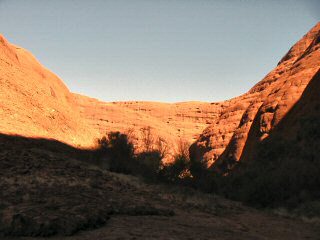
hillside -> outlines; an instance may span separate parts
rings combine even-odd
[[[245,145],[250,145],[246,140],[252,123],[259,111],[263,111],[259,128],[261,133],[260,139],[267,137],[269,132],[281,119],[297,100],[312,77],[319,67],[319,55],[318,44],[315,40],[319,34],[320,24],[317,24],[314,28],[292,47],[275,68],[261,81],[245,94],[232,99],[217,103],[194,102],[174,103],[166,103],[135,101],[121,102],[103,102],[93,98],[71,93],[59,78],[39,64],[35,58],[25,50],[9,43],[1,36],[1,88],[0,92],[1,104],[1,132],[52,138],[66,142],[74,145],[89,146],[99,137],[109,131],[133,132],[138,148],[142,145],[141,129],[150,127],[154,139],[162,138],[171,146],[170,153],[174,153],[180,140],[192,143],[191,154],[198,159],[205,158],[210,164],[223,165],[240,159]]]
[[[207,159],[216,169],[223,168],[229,168],[238,160],[244,158],[243,149],[245,148],[250,152],[254,149],[255,143],[260,141],[268,137],[270,131],[274,128],[297,101],[300,97],[305,88],[318,70],[320,65],[320,52],[319,50],[320,22],[300,40],[296,43],[282,59],[279,63],[277,67],[245,94],[236,98],[227,101],[229,107],[222,110],[220,115],[214,119],[214,123],[206,128],[191,148],[191,153],[194,158],[199,159]],[[256,128],[256,132],[255,139],[248,139],[248,134],[252,127]]]
[[[74,101],[73,96],[61,80],[54,74],[42,66],[35,58],[32,54],[22,48],[12,45],[2,36],[0,36],[0,70],[1,74],[0,79],[0,133],[18,134],[23,136],[52,138],[77,146],[87,147],[93,145],[95,138],[99,135],[93,130],[91,130],[85,120],[81,118],[78,107]]]
[[[198,192],[188,188],[174,187],[146,184],[132,176],[117,174],[102,170],[88,162],[86,152],[66,145],[60,142],[44,139],[32,139],[23,137],[0,135],[0,166],[2,170],[0,174],[0,238],[11,240],[24,235],[23,239],[75,239],[213,239],[229,240],[234,239],[316,239],[319,234],[319,226],[296,219],[287,218],[264,212],[215,196]]]
[[[225,190],[226,194],[236,199],[244,201],[254,205],[271,206],[286,205],[290,207],[296,207],[300,204],[309,204],[314,205],[320,198],[320,193],[319,189],[320,181],[320,159],[319,155],[320,137],[320,97],[319,93],[320,89],[320,69],[311,80],[299,100],[282,119],[276,127],[270,132],[270,136],[261,141],[256,140],[260,133],[256,127],[259,122],[259,116],[258,114],[249,133],[248,141],[254,143],[254,147],[251,145],[246,146],[244,150],[244,158],[240,161],[241,163],[230,172],[225,183],[228,189],[234,189],[231,191]],[[316,214],[316,209],[310,214]]]
[[[152,102],[137,101],[119,102],[103,102],[96,99],[83,96],[78,94],[74,94],[75,98],[81,109],[81,115],[89,122],[91,126],[103,135],[110,131],[130,132],[136,139],[136,144],[138,147],[142,145],[141,129],[150,127],[154,139],[161,138],[167,142],[171,149],[172,154],[177,147],[180,140],[185,141],[190,144],[196,140],[201,132],[209,125],[213,123],[213,121],[219,114],[224,105],[219,103],[193,102],[170,103]]]
[[[151,127],[151,131],[154,139],[161,137],[171,146],[171,153],[174,152],[180,139],[192,143],[198,138],[200,133],[220,114],[220,110],[224,104],[215,103],[193,102],[178,103],[138,102],[137,101],[108,103],[77,94],[72,94],[59,78],[40,64],[31,53],[10,43],[1,35],[0,48],[0,69],[1,73],[0,84],[0,131],[3,133],[18,134],[31,137],[43,137],[55,139],[77,146],[87,147],[92,145],[96,139],[110,131],[119,131],[123,132],[134,131],[137,146],[141,146],[141,128]]]
[[[247,142],[248,133],[252,123],[259,111],[265,111],[261,115],[260,132],[259,140],[266,138],[271,129],[275,126],[300,97],[307,84],[318,69],[320,64],[318,45],[315,41],[320,31],[320,22],[301,39],[297,42],[281,60],[277,67],[245,94],[226,101],[214,103],[197,102],[171,103],[146,102],[140,101],[114,102],[106,102],[76,94],[75,98],[81,110],[81,116],[87,120],[94,129],[103,134],[109,131],[133,132],[138,147],[142,145],[141,140],[141,128],[151,127],[151,131],[154,138],[160,137],[166,140],[171,147],[171,154],[175,151],[181,139],[190,143],[194,143],[191,148],[191,155],[198,159],[207,159],[210,166],[214,162],[216,166],[238,161],[242,156],[242,152]]]

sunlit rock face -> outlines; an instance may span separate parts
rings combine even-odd
[[[143,149],[141,129],[150,127],[153,140],[160,138],[166,142],[172,154],[176,151],[179,141],[194,142],[201,132],[220,114],[220,103],[189,102],[172,104],[153,102],[135,102],[137,101],[108,103],[70,92],[61,79],[41,65],[31,53],[8,42],[2,35],[0,41],[0,107],[0,129],[1,133],[24,135],[22,136],[51,138],[77,146],[88,147],[96,143],[96,139],[111,131],[118,131],[133,134],[138,148]]]
[[[320,66],[320,45],[319,41],[320,35],[320,23],[318,23],[300,40],[296,43],[282,59],[276,68],[266,75],[263,79],[244,95],[232,99],[225,102],[220,114],[213,120],[213,124],[206,128],[194,144],[190,148],[191,155],[198,159],[207,159],[213,167],[226,166],[245,157],[242,153],[244,148],[246,148],[246,152],[250,153],[257,143],[268,137],[270,132],[279,122],[299,99],[307,85],[318,70]],[[249,131],[251,136],[248,138]]]
[[[192,143],[198,138],[203,129],[212,124],[214,119],[220,114],[221,107],[220,103],[191,102],[171,103],[150,102],[142,101],[110,102],[106,102],[80,95],[75,94],[75,98],[81,109],[81,115],[89,122],[91,126],[102,134],[112,131],[118,131],[128,133],[133,139],[138,150],[144,150],[144,142],[143,129],[150,128],[151,137],[156,145],[159,138],[165,141],[168,146],[169,155],[174,154],[177,150],[179,143],[184,142]]]
[[[58,140],[77,146],[86,147],[92,146],[98,134],[88,126],[85,120],[80,117],[79,109],[75,103],[72,95],[62,81],[54,74],[42,66],[31,53],[19,47],[12,45],[2,36],[0,36],[0,133],[15,134],[32,137],[52,138]]]
[[[249,91],[241,96],[225,101],[217,103],[189,102],[172,104],[152,102],[139,102],[135,101],[106,103],[95,99],[76,94],[72,94],[58,77],[46,69],[27,51],[11,44],[1,36],[0,41],[0,129],[1,133],[17,134],[26,136],[52,138],[74,145],[84,147],[93,146],[97,138],[111,131],[117,131],[132,134],[138,148],[143,150],[143,137],[140,129],[150,128],[153,140],[160,138],[166,141],[172,154],[177,151],[180,141],[194,142],[190,149],[191,155],[198,159],[206,159],[212,166],[237,161],[244,157],[243,152],[244,147],[248,153],[255,143],[267,138],[270,132],[297,101],[312,77],[320,67],[319,39],[320,25],[319,23],[295,44],[272,71]],[[255,132],[254,136],[248,137],[249,132]]]

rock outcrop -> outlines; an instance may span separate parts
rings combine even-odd
[[[319,93],[320,89],[320,69],[311,80],[307,86],[301,97],[297,102],[271,131],[268,137],[261,141],[259,139],[261,133],[259,130],[260,116],[262,115],[258,113],[253,123],[246,142],[251,143],[245,146],[240,164],[236,164],[224,179],[221,188],[225,195],[250,204],[262,207],[271,207],[286,206],[293,208],[305,205],[312,210],[313,202],[318,200],[320,196],[319,188],[320,182],[320,159],[319,155],[320,137],[320,97]]]
[[[78,107],[75,103],[72,95],[62,81],[54,74],[45,68],[27,51],[11,44],[2,36],[0,36],[0,132],[8,134],[17,134],[30,137],[37,137],[52,138],[58,140],[77,146],[87,147],[93,145],[94,139],[98,134],[93,130],[89,128],[85,120],[81,118]]]
[[[197,141],[192,145],[190,149],[192,156],[198,159],[207,159],[213,167],[220,167],[229,168],[235,162],[246,157],[243,151],[244,147],[249,154],[255,148],[255,144],[268,137],[270,132],[281,120],[297,101],[308,84],[320,67],[320,46],[319,42],[320,34],[320,22],[301,39],[296,43],[282,59],[276,68],[269,73],[266,77],[245,94],[225,102],[229,106],[221,110],[221,114],[214,120],[214,124],[205,129]],[[248,139],[248,134],[253,131],[255,132]]]

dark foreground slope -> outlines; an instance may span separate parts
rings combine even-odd
[[[130,215],[172,215],[173,211],[155,208],[152,203],[141,197],[142,192],[127,184],[122,183],[114,178],[110,173],[102,171],[95,167],[74,159],[75,156],[89,156],[89,152],[80,151],[58,142],[42,139],[31,139],[1,135],[0,140],[0,235],[33,236],[48,236],[56,234],[69,235],[81,230],[98,227],[105,224],[111,215],[123,214]]]
[[[297,237],[301,239],[315,239],[320,233],[316,223],[305,223],[299,220],[287,219],[242,206],[236,203],[210,195],[203,194],[187,189],[156,185],[146,185],[134,177],[113,174],[86,163],[85,159],[90,157],[90,152],[79,150],[58,142],[42,139],[32,139],[1,135],[0,140],[0,229],[1,239],[15,239],[19,236],[31,236],[23,239],[42,239],[46,236],[58,235],[49,239],[64,239],[66,235],[74,235],[70,239],[205,239],[292,239]]]

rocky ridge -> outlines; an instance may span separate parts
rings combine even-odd
[[[227,165],[239,160],[244,157],[242,154],[244,147],[253,149],[255,143],[267,138],[270,132],[279,122],[297,101],[308,84],[320,67],[320,53],[319,49],[320,23],[318,23],[300,40],[296,43],[282,59],[279,63],[277,67],[268,74],[257,84],[245,94],[236,98],[227,101],[228,105],[215,120],[213,124],[206,128],[198,139],[191,148],[191,152],[195,157],[199,159],[203,158],[216,165]],[[248,139],[248,134],[253,125],[256,129],[258,133],[254,139]]]
[[[88,147],[93,145],[98,133],[88,127],[86,120],[81,118],[79,110],[69,90],[59,78],[40,64],[31,53],[24,49],[11,44],[2,36],[0,36],[0,70],[1,74],[0,79],[0,129],[2,133],[11,134],[17,134],[30,137],[40,137],[51,138],[59,140],[75,146]]]
[[[177,149],[178,142],[182,139],[190,143],[194,142],[190,149],[191,155],[198,159],[207,159],[210,165],[214,163],[223,165],[237,161],[243,157],[243,149],[251,146],[251,140],[247,141],[249,132],[254,121],[259,122],[255,126],[259,133],[252,142],[258,142],[268,137],[269,133],[297,101],[312,77],[319,68],[320,63],[319,42],[320,22],[301,39],[297,42],[281,60],[277,67],[245,94],[229,100],[217,103],[191,102],[169,104],[165,103],[135,101],[123,102],[106,102],[76,94],[71,93],[59,78],[39,64],[35,58],[27,51],[8,43],[2,36],[0,43],[0,69],[2,73],[0,93],[1,105],[0,115],[1,119],[0,126],[2,132],[7,133],[52,138],[75,145],[88,146],[94,144],[95,139],[109,131],[134,132],[139,147],[141,143],[141,137],[138,132],[143,128],[150,127],[154,138],[161,138],[167,141],[173,151]]]

